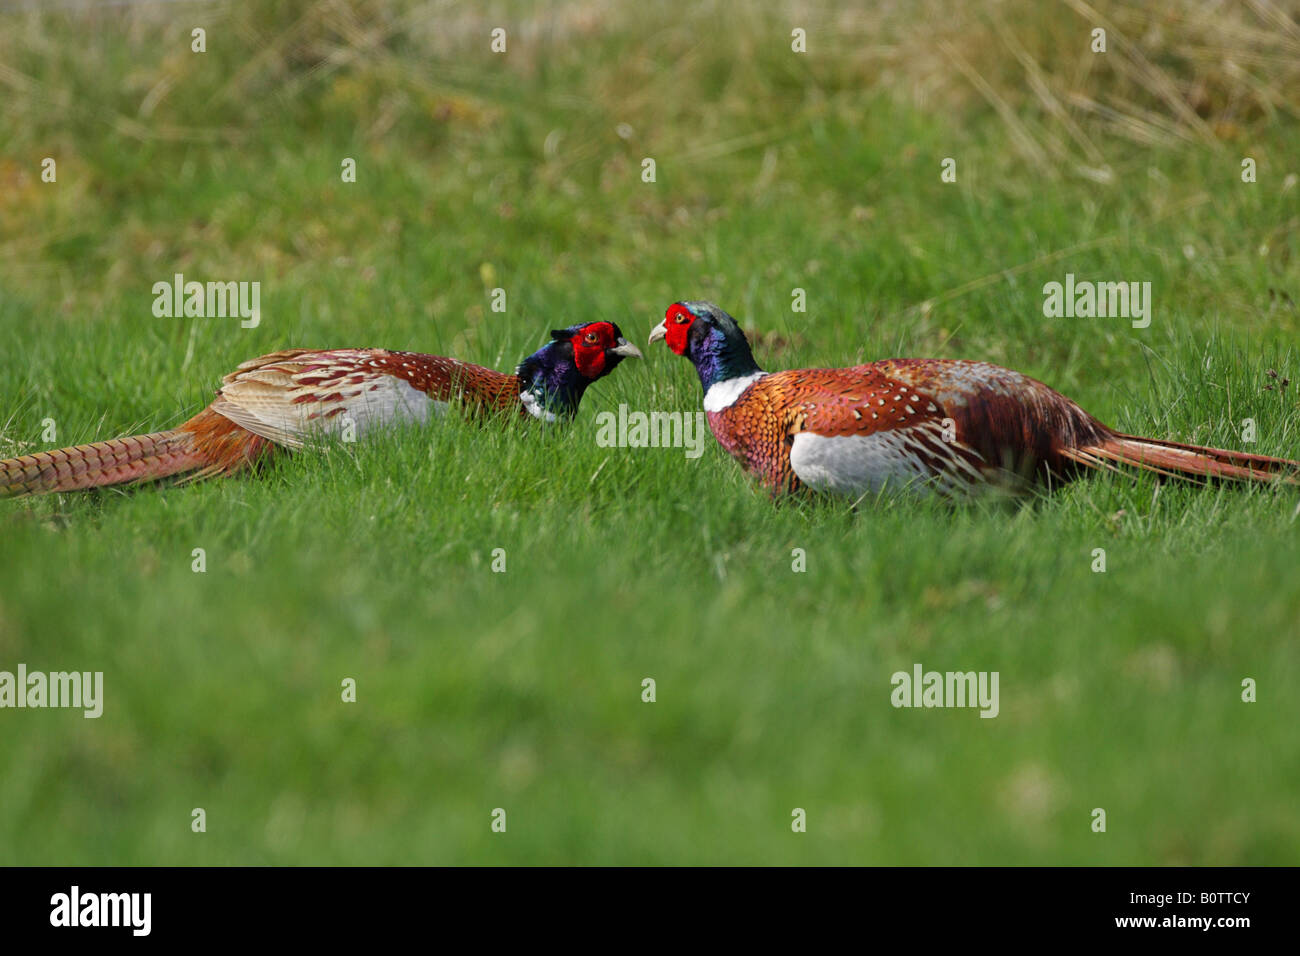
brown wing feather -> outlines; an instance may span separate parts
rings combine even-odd
[[[445,357],[377,349],[285,350],[246,362],[224,378],[212,410],[250,431],[282,445],[300,448],[310,433],[331,434],[339,431],[346,420],[354,422],[358,433],[403,420],[423,421],[432,407],[421,396],[435,403],[458,402],[479,410],[502,409],[519,404],[517,377]]]
[[[891,376],[876,364],[840,369],[812,369],[778,375],[791,374],[789,387],[798,390],[791,425],[796,431],[809,431],[823,436],[866,435],[925,422],[941,411],[930,396]]]
[[[892,447],[952,490],[1011,477],[1073,476],[1082,462],[1062,451],[1099,443],[1112,432],[1070,400],[1041,383],[1011,370],[981,362],[895,359],[841,369],[805,369],[769,374],[755,383],[718,419],[741,433],[722,443],[774,490],[793,490],[799,483],[790,466],[789,453],[794,436],[804,431],[825,437],[895,434]],[[769,414],[779,422],[779,436],[767,435],[764,420]]]
[[[800,369],[766,375],[746,390],[733,406],[714,416],[715,432],[724,446],[775,493],[794,490],[801,484],[790,463],[790,449],[796,435],[807,432],[824,437],[868,436],[886,432],[899,432],[901,444],[923,472],[948,480],[953,486],[980,481],[979,455],[959,440],[949,441],[940,428],[944,415],[931,396],[906,383],[890,377],[879,363],[842,369]]]
[[[1078,473],[1077,461],[1061,453],[1065,450],[1104,442],[1113,432],[1071,400],[1042,383],[1023,374],[987,363],[956,360],[900,360],[876,363],[887,374],[932,396],[941,416],[950,420],[959,441],[966,443],[986,461],[1004,471],[1025,476],[1046,477],[1047,472],[1066,479]]]

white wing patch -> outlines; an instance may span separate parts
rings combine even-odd
[[[887,489],[895,491],[906,489],[925,495],[936,493],[951,496],[966,494],[987,483],[985,474],[972,463],[969,456],[979,459],[979,455],[967,446],[942,440],[943,429],[939,423],[927,422],[913,426],[865,435],[825,436],[806,431],[795,434],[790,452],[790,464],[799,480],[812,489],[842,494],[876,493]]]
[[[448,403],[435,401],[399,376],[354,367],[343,370],[350,378],[321,385],[300,383],[299,378],[318,378],[323,373],[319,365],[304,371],[290,371],[282,366],[268,365],[234,373],[224,384],[212,406],[213,410],[253,433],[291,448],[300,448],[309,437],[339,437],[350,422],[357,438],[376,428],[403,422],[427,423],[431,413],[444,414]]]

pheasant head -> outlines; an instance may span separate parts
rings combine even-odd
[[[588,385],[611,372],[626,357],[643,358],[641,351],[626,340],[615,323],[601,321],[576,325],[551,331],[551,340],[521,363],[517,369],[521,399],[533,416],[550,420],[574,415]]]
[[[651,331],[649,343],[663,340],[672,351],[689,359],[695,366],[706,394],[715,385],[733,380],[753,377],[761,372],[752,355],[747,339],[736,320],[716,305],[708,302],[689,301],[675,303],[669,307],[664,320]]]

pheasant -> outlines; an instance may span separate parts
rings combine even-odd
[[[194,478],[234,474],[283,449],[298,449],[315,437],[356,436],[402,421],[426,422],[432,414],[443,415],[453,403],[479,413],[512,413],[552,421],[573,416],[588,385],[613,371],[624,357],[643,357],[612,322],[594,322],[551,331],[551,340],[521,363],[513,376],[447,357],[380,349],[284,350],[245,362],[224,378],[213,402],[196,416],[170,430],[103,441],[0,461],[0,497],[83,489],[187,474]]]
[[[806,488],[854,496],[907,486],[922,493],[959,497],[986,487],[1024,492],[1034,485],[1068,480],[1091,468],[1117,470],[1121,464],[1177,478],[1300,482],[1298,461],[1133,436],[1115,431],[1048,386],[1015,371],[978,361],[893,359],[847,368],[794,370],[766,373],[756,364],[744,334],[733,317],[708,301],[674,303],[649,337],[694,363],[704,390],[703,407],[716,440],[775,496]]]

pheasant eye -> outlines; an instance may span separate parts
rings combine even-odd
[[[598,334],[594,332],[588,332],[585,336],[584,341],[591,344],[594,344],[598,342],[599,338]]]
[[[676,317],[676,324],[684,324],[690,321],[690,319],[686,313],[679,312]]]

